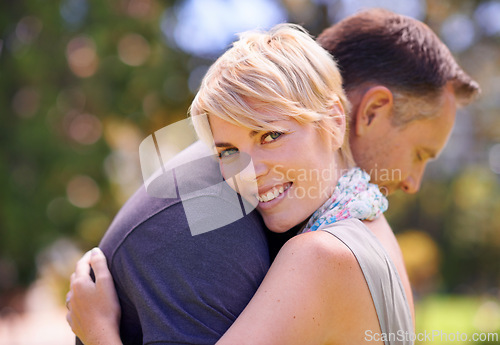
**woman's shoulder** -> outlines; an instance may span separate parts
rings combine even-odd
[[[315,306],[318,315],[323,315],[330,328],[328,339],[337,341],[340,334],[352,337],[357,337],[368,329],[374,332],[380,332],[377,316],[369,289],[360,266],[354,254],[341,240],[324,231],[315,231],[298,235],[287,242],[277,256],[281,256],[280,261],[287,266],[284,270],[293,270],[301,277],[300,286],[304,303]],[[364,338],[360,337],[358,341],[353,343],[362,343]]]
[[[320,256],[325,259],[338,259],[347,260],[352,257],[350,250],[341,240],[324,231],[312,231],[297,235],[286,242],[282,249],[291,250],[302,254],[303,255],[311,256],[318,259]]]
[[[322,282],[329,278],[331,283],[346,285],[350,284],[350,276],[357,277],[362,273],[355,256],[349,248],[340,240],[336,237],[324,231],[314,231],[301,234],[294,237],[287,241],[278,254],[285,261],[293,264],[296,270],[302,267],[308,270],[312,270],[318,274],[309,277],[316,278]],[[315,279],[309,281],[310,285],[316,283]]]
[[[295,236],[286,243],[278,255],[280,263],[285,263],[288,269],[292,269],[307,275],[307,280],[304,280],[304,288],[332,295],[330,302],[338,306],[348,307],[356,315],[356,308],[352,308],[359,302],[361,307],[365,303],[372,304],[372,299],[365,275],[357,254],[353,247],[351,238],[333,236],[329,231],[312,231]],[[353,225],[349,222],[338,222],[335,226],[337,232],[346,232],[353,231]],[[359,229],[356,223],[356,229],[356,233]],[[353,240],[360,240],[356,236]],[[335,290],[335,294],[330,293]]]

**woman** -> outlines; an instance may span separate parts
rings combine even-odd
[[[223,175],[237,183],[238,190],[248,201],[258,203],[257,207],[270,231],[283,232],[302,223],[301,233],[283,246],[254,297],[233,325],[217,344],[352,344],[365,343],[408,344],[413,331],[411,295],[408,285],[402,283],[398,271],[405,277],[401,256],[392,234],[380,230],[378,217],[387,207],[386,200],[361,170],[354,168],[345,137],[346,126],[344,110],[349,107],[341,86],[340,75],[331,57],[297,26],[279,25],[266,33],[252,32],[243,34],[233,47],[220,57],[209,70],[191,107],[193,122],[201,138],[214,147],[220,158]],[[74,332],[87,344],[121,344],[118,334],[119,304],[102,253],[95,251],[79,262],[72,280],[68,318]],[[231,173],[242,155],[250,155],[255,173],[244,171],[235,175]],[[94,269],[97,284],[93,284],[88,277],[88,260]],[[364,225],[359,219],[373,220]]]

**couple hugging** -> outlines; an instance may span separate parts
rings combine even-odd
[[[150,197],[142,187],[122,208],[99,245],[78,262],[67,297],[68,323],[84,344],[367,344],[411,344],[414,322],[412,293],[398,244],[383,214],[388,205],[384,195],[400,189],[410,194],[418,191],[427,161],[437,157],[445,145],[454,123],[456,108],[470,103],[479,92],[479,86],[458,65],[446,47],[428,27],[416,20],[384,10],[372,9],[353,15],[325,30],[315,41],[298,25],[281,24],[266,32],[246,32],[210,67],[190,108],[191,119],[201,140],[175,157],[188,162],[215,153],[219,159],[200,168],[176,172],[176,183],[194,191],[188,198],[164,199]],[[186,202],[197,209],[197,221],[200,225],[223,216],[235,205],[227,200],[229,185],[248,203],[257,207],[255,211],[221,228],[192,236],[186,214]],[[238,169],[247,156],[252,168]],[[213,184],[224,176],[228,184]],[[92,267],[95,283],[89,274]]]

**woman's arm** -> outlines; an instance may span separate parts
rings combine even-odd
[[[369,290],[358,263],[351,251],[335,237],[323,231],[316,231],[294,237],[283,246],[258,290],[248,305],[232,326],[216,345],[249,344],[279,344],[288,345],[344,343],[353,344],[366,343],[365,331],[380,332],[378,321]]]
[[[70,291],[68,292],[66,301],[68,310],[66,319],[75,335],[86,345],[123,345],[119,336],[119,327],[121,311],[118,299],[111,274],[107,266],[106,258],[100,249],[94,248],[93,250],[86,253],[77,263],[75,272],[71,277]],[[90,275],[90,269],[92,268],[96,279],[95,284]]]
[[[365,332],[381,333],[369,291],[359,266],[352,252],[335,237],[323,231],[316,231],[294,237],[283,246],[258,290],[240,316],[219,341],[217,345],[252,344],[291,345],[341,343],[365,343]],[[72,277],[69,307],[67,318],[75,334],[87,345],[105,344],[110,345],[122,344],[119,335],[120,309],[112,278],[107,266],[105,257],[99,249],[91,254],[87,253],[78,263],[76,270]],[[96,283],[89,277],[90,267],[95,271]]]

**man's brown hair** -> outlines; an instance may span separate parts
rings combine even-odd
[[[384,85],[394,93],[395,115],[392,122],[397,125],[402,125],[414,120],[433,115],[433,110],[426,111],[422,108],[423,100],[434,105],[439,99],[445,84],[452,82],[457,101],[461,106],[470,103],[480,92],[479,85],[459,66],[446,46],[428,26],[417,20],[382,9],[370,9],[351,16],[323,31],[317,39],[318,43],[332,54],[339,64],[343,79],[343,85],[347,93],[356,90],[359,86],[369,84]],[[420,99],[419,105],[420,111],[416,113],[409,104],[413,100]]]

